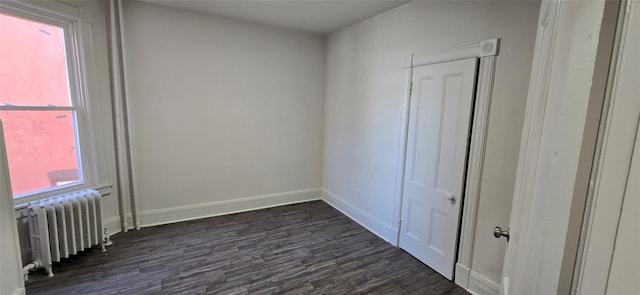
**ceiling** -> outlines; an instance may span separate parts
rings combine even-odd
[[[297,30],[325,34],[333,32],[411,1],[409,0],[279,0],[255,0],[251,1],[239,0],[140,0],[149,3],[169,7],[228,17]]]

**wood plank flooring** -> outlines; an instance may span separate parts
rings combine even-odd
[[[55,277],[49,278],[41,272],[34,272],[27,283],[27,294],[280,294],[469,294],[405,252],[385,242],[322,201],[304,203],[146,228],[116,235],[112,239],[114,243],[105,254],[98,250],[92,250],[54,266]]]

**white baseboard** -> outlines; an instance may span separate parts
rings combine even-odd
[[[316,200],[320,200],[321,197],[319,188],[311,189],[256,196],[238,199],[221,201],[187,206],[155,210],[143,211],[139,213],[140,222],[142,227],[147,227],[156,225],[172,223],[209,217],[236,213],[261,209]]]
[[[471,272],[470,268],[466,266],[459,263],[456,263],[455,268],[455,283],[465,289],[469,288],[470,271]]]
[[[387,242],[395,245],[398,233],[398,229],[382,221],[359,208],[355,206],[336,194],[322,187],[322,197],[324,201],[371,232],[378,236]]]
[[[467,289],[471,294],[478,295],[498,295],[500,292],[500,286],[498,283],[494,282],[487,278],[474,271],[471,271],[469,277],[469,285]]]
[[[13,295],[25,295],[26,293],[26,291],[25,287],[21,287],[17,288],[14,292]]]

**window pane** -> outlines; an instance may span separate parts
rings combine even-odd
[[[0,13],[0,105],[31,106],[71,106],[67,69],[63,29],[59,27],[6,15]]]
[[[5,136],[10,176],[14,196],[51,188],[65,184],[81,182],[78,148],[76,144],[76,133],[74,111],[0,111],[0,119],[3,123],[5,131]]]

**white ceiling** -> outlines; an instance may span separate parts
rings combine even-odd
[[[324,34],[330,33],[406,3],[411,0],[279,0],[254,0],[250,1],[240,0],[140,0],[145,2],[163,6],[223,16],[298,30]]]

